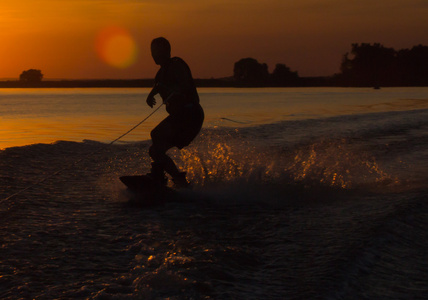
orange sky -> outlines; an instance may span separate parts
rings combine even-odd
[[[428,1],[423,0],[245,0],[36,0],[0,0],[0,55],[1,59],[0,78],[17,78],[23,70],[34,68],[42,70],[46,78],[152,78],[158,68],[152,61],[149,50],[151,38],[164,36],[171,41],[173,54],[183,58],[189,63],[195,78],[205,78],[229,76],[233,74],[233,64],[241,58],[252,57],[268,64],[271,73],[276,63],[284,63],[301,76],[331,75],[338,71],[342,55],[350,49],[352,42],[378,42],[395,49],[408,48],[418,44],[428,45]]]

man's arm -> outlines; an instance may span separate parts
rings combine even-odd
[[[146,102],[152,109],[155,104],[156,104],[156,99],[153,97],[159,93],[159,87],[157,83],[156,83],[147,97]]]

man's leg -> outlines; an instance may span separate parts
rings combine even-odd
[[[169,149],[173,147],[165,144],[164,145],[157,143],[154,142],[150,148],[149,150],[149,154],[153,161],[154,168],[158,168],[155,170],[161,170],[161,169],[171,175],[173,178],[178,176],[180,172],[173,161],[166,153]]]
[[[167,184],[167,179],[165,176],[164,171],[171,175],[173,181],[176,187],[188,188],[189,183],[186,179],[186,172],[180,172],[174,162],[165,152],[172,147],[165,146],[160,148],[157,144],[153,144],[149,149],[149,153],[153,160],[152,166],[152,170],[150,175],[154,180],[163,185]]]
[[[177,131],[177,124],[174,124],[171,117],[166,117],[151,133],[152,141],[152,145],[149,150],[149,154],[153,161],[151,175],[155,178],[159,179],[160,182],[166,182],[164,171],[170,175],[177,186],[185,187],[188,186],[185,172],[180,172],[174,162],[166,153],[170,149],[176,145]]]

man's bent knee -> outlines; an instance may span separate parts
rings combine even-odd
[[[161,159],[162,155],[162,151],[160,151],[155,145],[151,145],[149,149],[149,155],[153,160],[154,161],[159,161]]]

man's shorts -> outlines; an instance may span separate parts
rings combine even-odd
[[[164,119],[161,123],[152,130],[151,135],[153,144],[163,145],[167,148],[171,148],[175,146],[180,149],[189,145],[201,130],[204,119],[204,112],[202,108],[199,104],[193,104],[189,107],[185,108],[178,114],[170,115]]]

